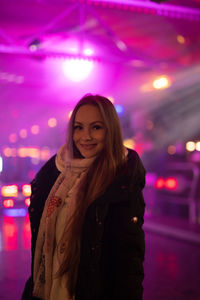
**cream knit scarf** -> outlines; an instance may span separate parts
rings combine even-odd
[[[54,251],[56,251],[55,246],[55,233],[57,217],[64,204],[66,197],[69,197],[69,201],[66,216],[66,222],[73,213],[76,208],[77,195],[77,191],[82,178],[83,178],[92,162],[94,161],[94,158],[86,159],[69,159],[69,157],[66,145],[63,145],[59,151],[56,158],[56,165],[61,173],[58,177],[51,190],[45,203],[45,205],[41,219],[36,244],[34,262],[34,272],[33,276],[34,284],[33,296],[40,298],[44,300],[48,300],[50,295],[52,283],[52,268]],[[63,249],[61,249],[57,252],[63,253]]]

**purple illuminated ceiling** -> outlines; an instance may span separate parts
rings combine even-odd
[[[173,126],[178,123],[187,128],[184,139],[195,133],[199,123],[198,116],[200,109],[199,105],[200,57],[200,0],[164,1],[161,5],[151,1],[139,0],[75,1],[53,0],[0,0],[0,103],[1,107],[0,120],[0,128],[2,135],[3,145],[5,145],[9,134],[25,126],[30,126],[38,122],[45,123],[46,119],[54,115],[65,122],[65,114],[73,107],[74,103],[86,92],[101,93],[115,98],[116,103],[123,104],[130,113],[140,115],[142,119],[149,118],[162,125],[162,130],[173,131],[169,124]],[[77,83],[69,81],[64,75],[62,69],[63,64],[67,58],[83,58],[85,46],[93,48],[93,54],[87,58],[94,63],[93,73],[86,81]],[[172,85],[167,91],[144,91],[143,87],[149,85],[155,77],[163,74],[168,75],[172,81]],[[182,125],[183,114],[186,114],[187,123]],[[180,134],[179,130],[173,137],[174,141]],[[72,44],[78,45],[75,49]]]

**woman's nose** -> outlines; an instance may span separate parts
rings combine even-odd
[[[91,134],[90,129],[86,128],[83,130],[83,134],[82,138],[85,140],[90,140],[92,138]]]

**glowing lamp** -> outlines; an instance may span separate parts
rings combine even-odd
[[[24,196],[30,196],[31,194],[31,185],[29,184],[24,184],[22,187],[22,192]]]
[[[181,44],[184,44],[185,43],[185,39],[182,35],[178,35],[177,37],[177,41]]]
[[[3,206],[6,208],[10,208],[14,207],[14,200],[12,199],[5,199],[3,202]]]
[[[166,76],[162,76],[157,78],[153,81],[153,87],[156,89],[164,89],[169,87],[170,85],[170,81],[168,77]]]
[[[155,186],[157,189],[161,189],[164,188],[165,184],[165,182],[164,178],[161,178],[161,177],[157,179],[155,185]]]
[[[40,149],[38,148],[33,148],[31,147],[26,149],[28,149],[28,156],[32,158],[39,158],[40,156]]]
[[[186,144],[186,150],[190,152],[191,152],[195,151],[196,147],[196,145],[194,141],[188,141]]]
[[[167,178],[165,182],[165,185],[166,189],[173,190],[177,189],[178,185],[178,183],[176,179],[174,178]]]
[[[74,82],[79,82],[84,80],[88,77],[92,70],[94,65],[93,61],[91,61],[84,59],[67,59],[63,64],[62,68],[64,73],[68,79]]]
[[[7,186],[3,186],[1,189],[1,193],[3,197],[17,197],[18,195],[18,186],[16,185],[9,185]]]
[[[89,48],[85,48],[83,51],[84,55],[88,56],[93,55],[94,52],[93,49]]]
[[[10,157],[12,154],[11,148],[7,147],[5,149],[4,147],[3,153],[6,157]]]
[[[18,156],[21,157],[27,157],[27,148],[22,147],[18,149]]]
[[[30,198],[26,198],[24,202],[27,207],[31,206],[30,205]]]
[[[196,142],[196,150],[199,151],[200,151],[200,141]]]
[[[168,152],[171,156],[172,155],[176,153],[176,147],[174,145],[170,145],[168,148]]]

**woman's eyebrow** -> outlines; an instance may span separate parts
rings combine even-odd
[[[104,122],[100,121],[96,120],[98,121],[94,121],[89,124],[92,125],[98,123],[104,124]],[[75,121],[74,123],[80,124],[84,124],[83,123],[79,121]]]
[[[90,124],[92,124],[99,123],[104,124],[104,122],[100,121],[96,120],[98,121],[91,122]]]

